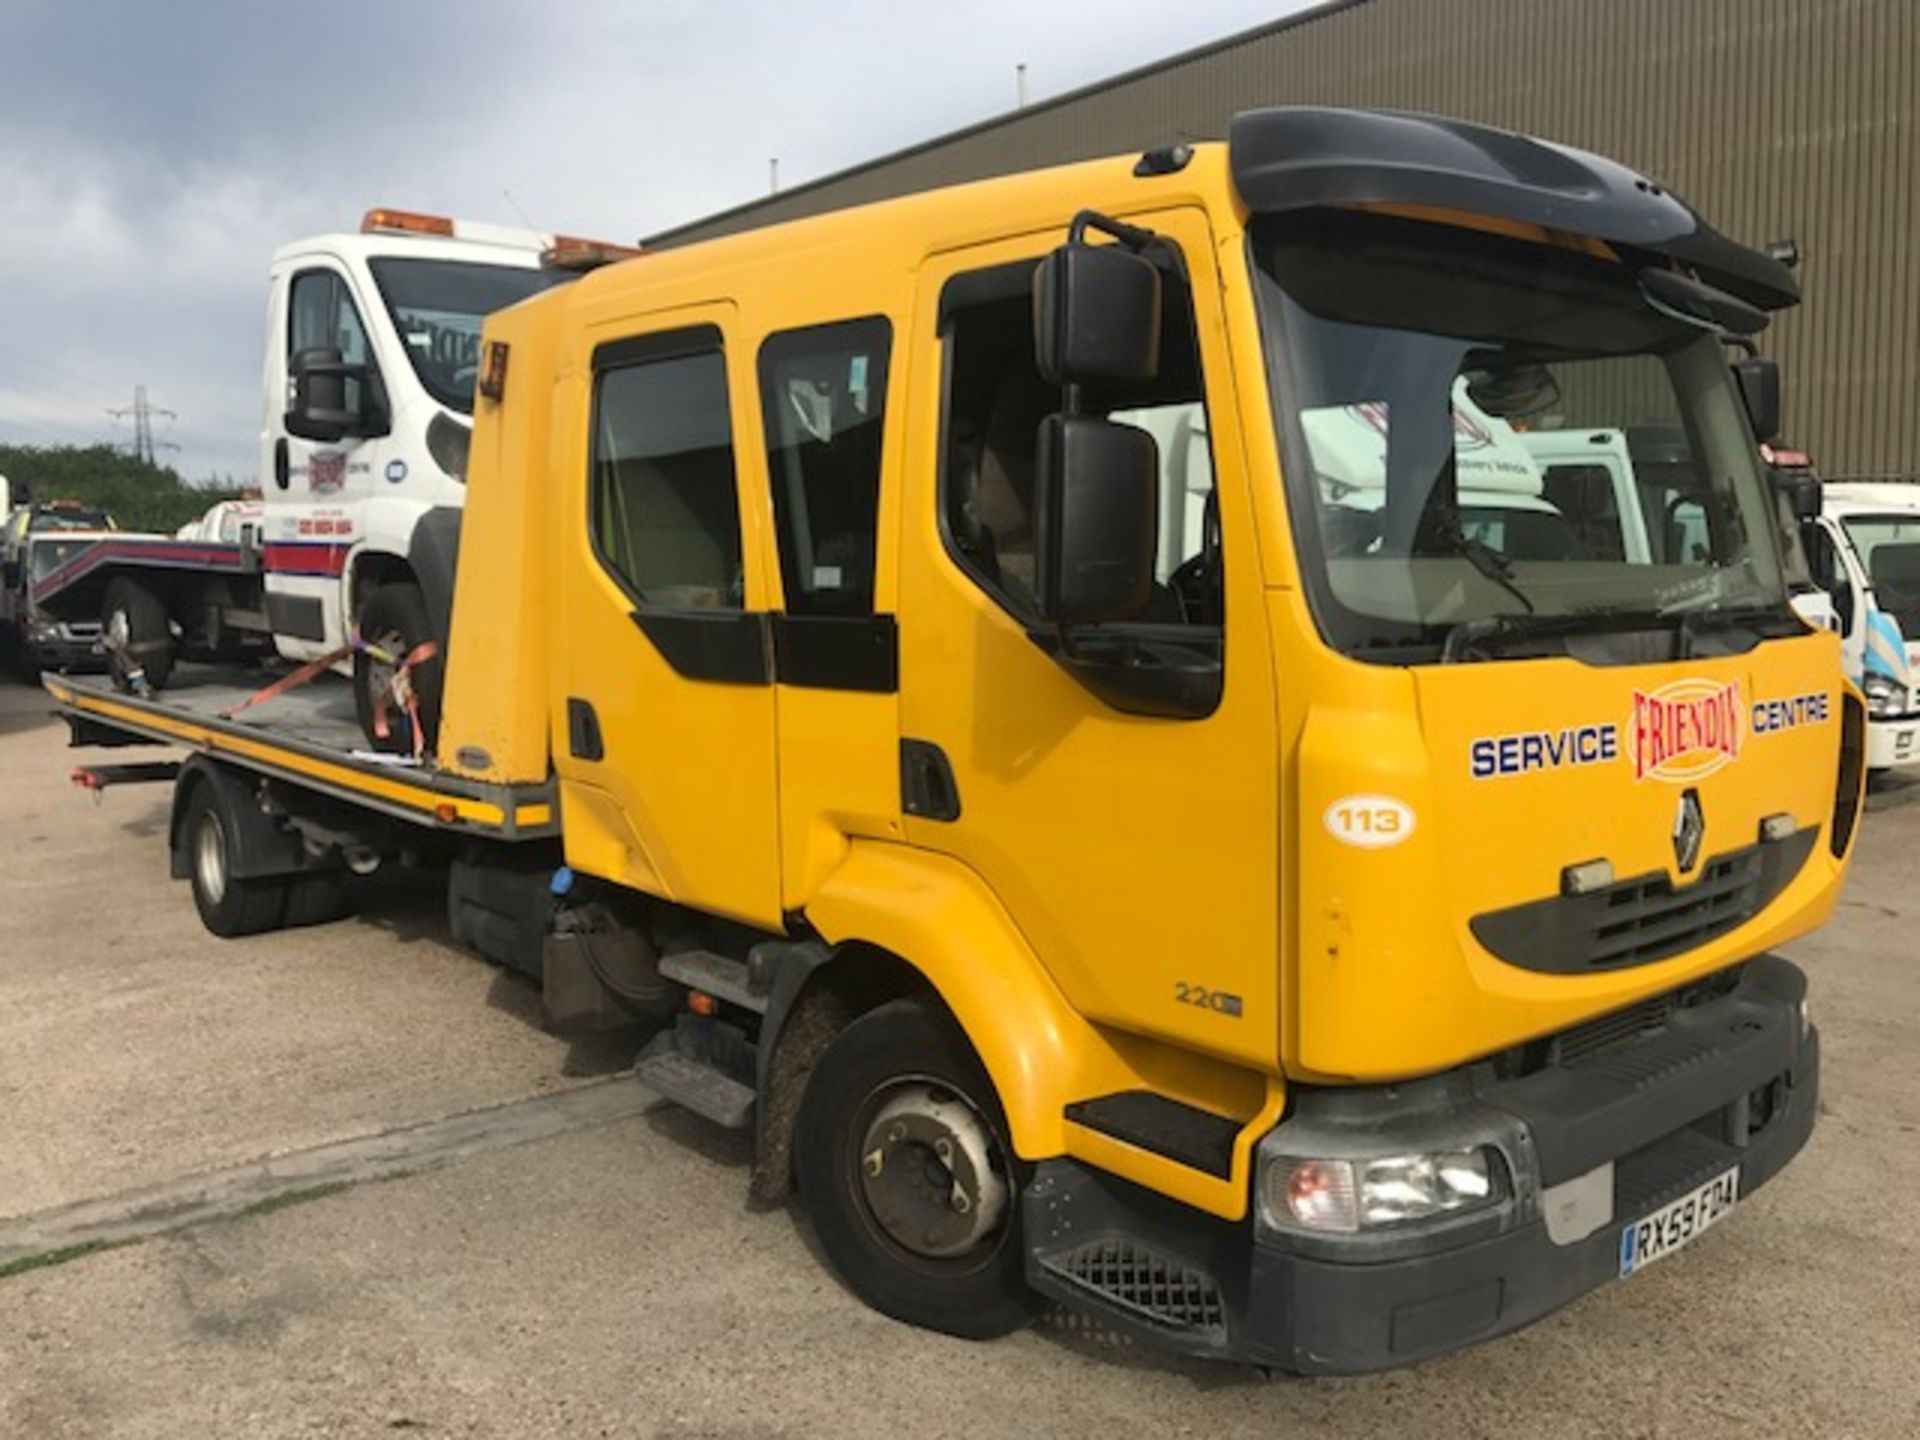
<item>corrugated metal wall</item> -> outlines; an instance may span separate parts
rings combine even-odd
[[[1218,138],[1235,111],[1283,102],[1392,106],[1461,115],[1593,149],[1662,178],[1729,234],[1755,245],[1790,237],[1801,244],[1806,303],[1777,322],[1766,343],[1787,368],[1788,435],[1833,475],[1920,475],[1920,38],[1920,0],[1356,0],[1245,36],[658,237],[674,243],[996,173],[1145,148],[1177,138]]]

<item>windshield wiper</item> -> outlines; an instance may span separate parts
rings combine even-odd
[[[1417,553],[1457,555],[1468,560],[1481,575],[1499,585],[1520,602],[1527,614],[1532,615],[1537,608],[1533,600],[1512,580],[1512,562],[1504,552],[1467,535],[1457,521],[1448,521],[1428,532],[1430,538],[1439,544],[1438,550],[1425,550]]]
[[[1471,659],[1486,646],[1506,641],[1642,631],[1668,631],[1674,636],[1674,660],[1685,660],[1694,657],[1698,637],[1705,632],[1745,626],[1763,635],[1791,632],[1770,622],[1782,622],[1786,618],[1773,606],[1754,606],[1735,609],[1666,611],[1597,609],[1550,615],[1499,614],[1454,624],[1442,643],[1441,663],[1456,663]]]
[[[1541,616],[1531,612],[1524,614],[1501,613],[1457,623],[1449,629],[1443,641],[1440,658],[1442,663],[1458,663],[1472,658],[1474,651],[1489,642],[1496,641],[1569,636],[1590,633],[1605,633],[1647,622],[1652,618],[1643,612],[1597,610]]]

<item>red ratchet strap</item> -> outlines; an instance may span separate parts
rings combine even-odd
[[[375,736],[383,740],[389,738],[388,705],[390,700],[397,699],[409,718],[413,755],[416,760],[424,758],[424,736],[418,708],[417,695],[411,681],[410,672],[417,665],[423,664],[437,655],[437,645],[429,640],[414,648],[397,664],[391,685],[374,698],[373,725]],[[391,661],[391,657],[371,646],[366,646],[367,650],[378,658]]]
[[[301,666],[237,704],[219,712],[221,719],[232,719],[243,711],[284,694],[308,682],[364,647],[356,635],[348,644]]]

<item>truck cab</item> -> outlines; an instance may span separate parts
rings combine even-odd
[[[1398,1364],[1510,1328],[1661,1257],[1774,1173],[1807,1139],[1817,1104],[1818,1048],[1798,970],[1771,953],[1833,907],[1859,819],[1865,715],[1831,635],[1794,615],[1756,437],[1774,426],[1734,384],[1723,346],[1798,298],[1790,272],[1719,234],[1656,183],[1599,157],[1455,121],[1299,108],[1241,116],[1227,141],[959,187],[657,254],[502,311],[487,321],[439,763],[468,784],[556,784],[564,869],[539,901],[628,903],[693,993],[642,1073],[686,1104],[757,1127],[757,1173],[796,1179],[831,1259],[860,1294],[890,1314],[970,1335],[1014,1325],[1035,1288],[1177,1349],[1321,1371]],[[1619,460],[1554,488],[1552,448]]]
[[[1819,512],[1801,528],[1814,579],[1830,596],[1848,675],[1865,693],[1868,710],[1868,764],[1874,772],[1920,764],[1920,693],[1915,690],[1920,667],[1920,488],[1898,483],[1844,482],[1819,486]]]
[[[428,512],[462,505],[481,322],[488,313],[566,280],[571,272],[541,263],[556,236],[385,208],[367,213],[358,233],[314,236],[285,246],[272,258],[259,452],[265,604],[276,647],[283,656],[304,662],[339,650],[360,633],[404,654],[435,633],[434,611],[444,614],[452,557],[446,546],[416,547],[418,521]],[[355,659],[358,686],[366,696],[385,680],[362,654]]]

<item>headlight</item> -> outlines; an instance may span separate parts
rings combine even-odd
[[[1862,689],[1867,698],[1869,712],[1875,716],[1897,715],[1907,709],[1908,699],[1907,688],[1888,676],[1876,673],[1865,676],[1862,682]]]
[[[1395,1155],[1363,1160],[1274,1156],[1263,1171],[1263,1203],[1269,1223],[1282,1227],[1342,1234],[1423,1219],[1487,1204],[1495,1198],[1494,1164],[1487,1146],[1465,1150]]]

